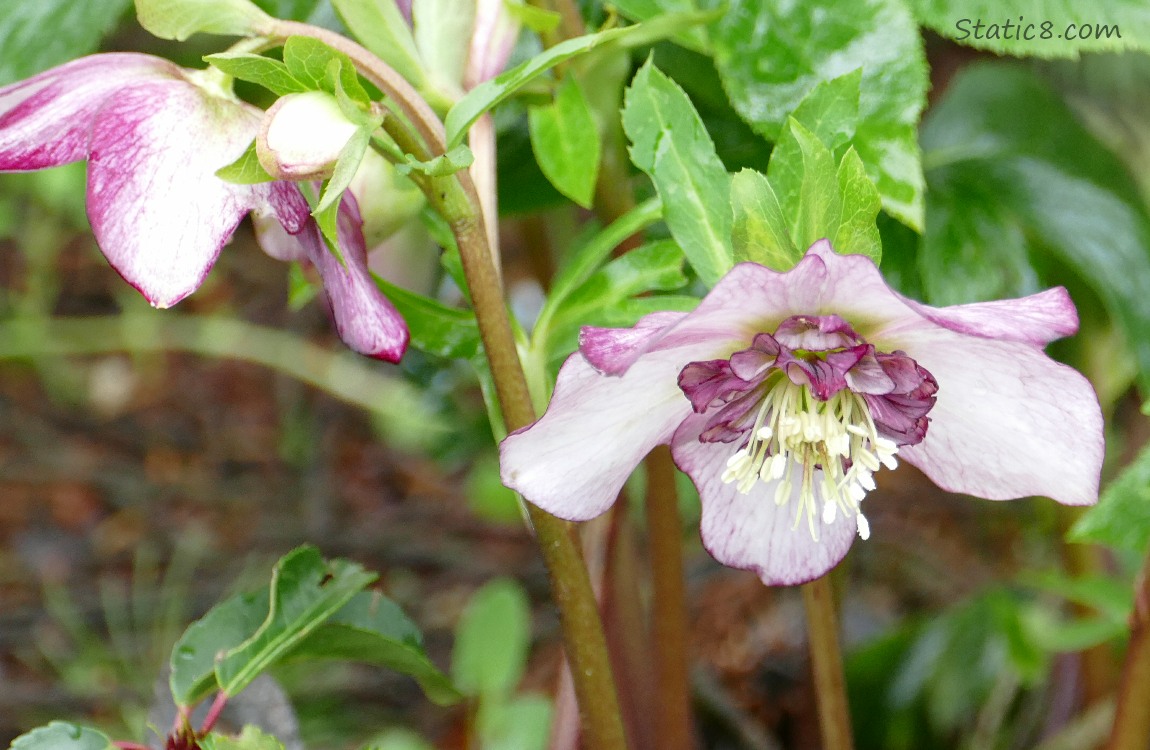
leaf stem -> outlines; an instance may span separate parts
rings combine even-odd
[[[824,576],[801,586],[808,625],[808,636],[814,683],[816,691],[822,746],[826,750],[853,750],[853,741],[838,632],[833,593],[828,576]]]
[[[1125,659],[1118,693],[1115,717],[1108,745],[1108,750],[1144,750],[1150,742],[1150,676],[1150,557],[1148,557],[1136,583],[1134,607],[1131,617],[1131,635]]]
[[[210,707],[198,734],[201,736],[205,735],[213,729],[226,705],[228,700],[229,695],[221,690],[217,694]]]
[[[656,727],[657,746],[663,750],[689,750],[695,746],[690,698],[689,655],[684,578],[683,574],[681,524],[675,480],[675,469],[669,449],[660,445],[647,458],[645,464],[647,480],[646,514],[653,594],[652,598],[651,627],[654,642],[657,710]]]

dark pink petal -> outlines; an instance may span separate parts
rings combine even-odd
[[[845,556],[857,533],[855,518],[839,513],[834,523],[827,525],[821,521],[821,508],[816,508],[815,521],[818,541],[813,540],[805,515],[795,524],[799,498],[797,487],[785,505],[776,505],[774,499],[776,484],[759,482],[745,495],[738,493],[736,483],[723,483],[721,477],[734,450],[730,444],[699,442],[698,435],[706,420],[701,416],[691,416],[673,436],[672,449],[677,466],[689,475],[699,490],[702,506],[701,533],[704,546],[715,559],[724,565],[753,571],[768,585],[793,585],[807,582],[825,574]]]
[[[237,102],[213,96],[183,79],[133,85],[112,95],[94,120],[90,143],[87,208],[97,242],[112,266],[156,307],[170,307],[196,289],[241,220],[252,208],[267,206],[267,188],[230,184],[215,176],[215,171],[237,159],[251,141],[259,121],[253,111]]]
[[[304,229],[299,236],[311,261],[319,270],[339,335],[350,348],[362,354],[391,362],[399,362],[406,350],[409,338],[407,325],[392,303],[381,292],[368,271],[366,249],[362,231],[362,222],[353,197],[345,193],[338,217],[338,233],[343,264],[328,250],[315,224]]]
[[[537,422],[508,436],[500,445],[502,479],[505,485],[521,493],[528,501],[561,518],[579,521],[590,519],[604,512],[615,500],[631,472],[654,446],[667,443],[676,428],[692,409],[675,382],[684,363],[682,354],[676,352],[647,355],[620,377],[601,374],[577,354],[571,355],[560,370],[555,390],[546,413]]]
[[[747,390],[753,385],[734,375],[729,360],[709,360],[709,361],[689,363],[680,373],[677,381],[680,388],[691,402],[694,411],[701,413],[709,407],[726,401],[733,395]]]
[[[775,363],[782,349],[776,339],[767,333],[762,333],[755,336],[749,348],[732,354],[730,358],[730,364],[732,372],[742,379],[749,381],[760,379]]]
[[[920,444],[904,448],[899,453],[944,489],[996,500],[1041,495],[1075,506],[1096,503],[1103,452],[1102,419],[1096,396],[1088,381],[1076,371],[1051,359],[1027,343],[972,337],[927,324],[899,335],[902,348],[937,379],[938,391],[928,434]]]
[[[861,393],[883,394],[897,390],[897,383],[885,371],[875,353],[873,346],[863,345],[860,357],[846,369],[845,379],[851,390]],[[828,356],[828,360],[838,356],[833,354]],[[914,386],[910,386],[902,391],[909,390]]]
[[[861,343],[861,339],[848,323],[838,315],[796,315],[783,320],[776,329],[774,337],[780,344],[791,349],[800,349],[810,351],[823,351],[854,346]]]
[[[85,159],[88,155],[90,135],[94,118],[110,97],[125,87],[153,81],[182,80],[179,68],[169,61],[153,56],[130,53],[117,53],[88,56],[49,70],[31,78],[0,89],[0,170],[9,171],[37,170]]]

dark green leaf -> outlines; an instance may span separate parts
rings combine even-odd
[[[469,359],[477,353],[480,342],[478,328],[474,315],[467,311],[448,307],[437,301],[420,295],[377,278],[377,283],[399,311],[407,323],[411,336],[410,345],[417,349],[440,357]]]
[[[712,142],[689,99],[680,87],[647,62],[636,75],[626,93],[623,114],[624,128],[632,144],[630,150],[632,161],[652,178],[664,206],[664,218],[673,236],[687,254],[687,259],[705,283],[712,286],[734,265],[731,243],[732,211],[729,203],[730,178],[717,156]]]
[[[206,56],[204,59],[216,68],[237,79],[251,82],[264,87],[279,96],[307,91],[310,89],[294,77],[282,61],[255,54],[226,52]]]
[[[1150,544],[1150,445],[1141,451],[1137,457],[1103,492],[1098,505],[1084,513],[1068,533],[1068,540],[1083,543],[1094,543],[1144,554]]]
[[[361,591],[326,621],[309,634],[283,656],[283,661],[333,659],[353,661],[382,667],[415,678],[431,700],[442,705],[454,703],[461,697],[449,680],[429,659],[424,651],[419,631],[394,602],[378,593]]]
[[[1058,0],[1008,0],[1001,2],[958,0],[912,0],[910,4],[921,22],[941,35],[966,45],[1000,54],[1049,58],[1077,58],[1081,52],[1150,49],[1150,17],[1142,0],[1110,0],[1104,3],[1090,4],[1065,3]]]
[[[32,730],[16,738],[10,745],[10,750],[111,750],[113,746],[109,738],[99,731],[62,721],[53,721],[46,725]]]
[[[928,83],[921,41],[913,19],[899,0],[864,0],[847,4],[825,0],[802,3],[785,3],[780,0],[732,0],[727,13],[710,29],[715,61],[734,106],[753,127],[769,138],[777,138],[788,116],[816,85],[862,68],[859,119],[852,142],[879,190],[884,208],[909,226],[920,229],[923,224],[923,184],[916,131]]]
[[[509,579],[497,579],[486,584],[475,593],[465,610],[457,629],[452,664],[452,672],[457,686],[464,694],[472,696],[494,696],[509,695],[517,686],[525,668],[527,652],[530,642],[531,610],[526,595],[520,585]]]
[[[0,15],[0,86],[25,78],[51,67],[96,51],[103,37],[112,32],[130,4],[130,0],[104,0],[100,2],[76,2],[72,0],[38,0],[34,2],[8,2]]]
[[[533,150],[543,172],[558,190],[586,209],[591,207],[598,171],[600,155],[600,143],[599,132],[591,110],[576,79],[568,75],[557,90],[554,101],[550,105],[531,107],[529,111],[529,128]]]
[[[344,560],[324,561],[315,547],[301,547],[282,558],[274,570],[270,590],[270,607],[265,621],[251,637],[218,660],[215,667],[218,683],[226,694],[235,695],[327,620],[354,596],[376,578],[375,574],[364,571],[360,565]]]

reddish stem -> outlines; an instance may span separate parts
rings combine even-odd
[[[206,734],[212,730],[219,718],[227,702],[228,698],[227,694],[221,691],[217,694],[199,731],[201,736]]]

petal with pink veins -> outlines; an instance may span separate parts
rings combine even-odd
[[[1097,500],[1104,443],[1101,412],[1092,387],[1080,373],[1047,357],[1040,349],[1014,342],[971,337],[926,323],[916,329],[899,332],[899,345],[937,380],[938,389],[926,437],[918,445],[904,447],[898,455],[916,466],[942,488],[998,501],[1040,494],[1070,505],[1090,505]]]
[[[799,488],[795,488],[784,504],[776,505],[774,497],[778,480],[770,483],[757,482],[746,495],[739,492],[736,483],[724,483],[721,478],[732,452],[728,444],[699,442],[698,437],[708,420],[703,416],[694,414],[684,422],[673,438],[672,451],[677,466],[690,476],[699,491],[702,508],[701,533],[704,546],[717,561],[728,566],[753,571],[768,585],[793,585],[807,582],[825,574],[845,556],[858,532],[854,516],[839,512],[831,524],[823,524],[821,508],[815,509],[814,522],[818,540],[810,532],[805,508],[798,516]],[[822,481],[816,471],[816,482]]]
[[[43,169],[85,159],[88,155],[93,120],[111,96],[119,90],[146,82],[183,80],[179,67],[158,57],[132,53],[111,53],[84,57],[0,89],[0,171],[21,171]]]

